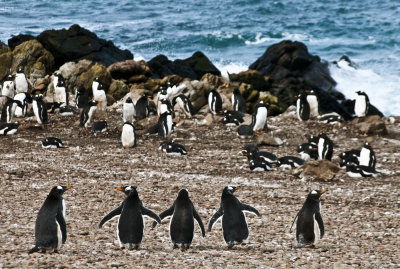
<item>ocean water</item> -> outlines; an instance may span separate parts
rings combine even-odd
[[[332,76],[338,83],[337,88],[349,98],[355,98],[355,91],[360,90],[366,91],[370,97],[371,102],[387,115],[400,115],[400,1],[386,0],[375,1],[371,0],[284,0],[280,1],[256,0],[237,0],[217,1],[213,0],[189,1],[163,0],[159,1],[129,0],[114,1],[110,0],[85,1],[73,0],[20,0],[16,1],[0,0],[0,41],[6,43],[9,38],[20,33],[36,35],[45,30],[67,28],[74,24],[78,24],[96,33],[99,37],[113,41],[119,48],[127,48],[133,53],[135,58],[148,60],[161,53],[172,59],[181,59],[189,57],[196,51],[203,51],[220,70],[235,73],[245,70],[273,44],[285,39],[301,41],[306,44],[311,54],[316,55],[329,62],[336,61],[343,55],[347,55],[355,63],[356,69],[350,67],[343,62],[330,66]]]

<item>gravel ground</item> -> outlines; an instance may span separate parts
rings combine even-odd
[[[283,147],[261,147],[282,157],[287,154],[297,156],[296,145],[304,142],[304,133],[315,134],[324,131],[335,142],[334,162],[338,163],[338,153],[353,148],[360,148],[365,140],[373,142],[377,158],[377,170],[384,173],[376,178],[357,179],[349,178],[342,169],[331,182],[303,180],[289,172],[279,170],[260,173],[251,173],[245,159],[238,153],[243,145],[254,141],[242,141],[236,135],[235,128],[228,128],[216,122],[210,125],[201,125],[202,116],[185,121],[174,130],[173,137],[186,146],[190,154],[184,157],[169,157],[157,150],[160,138],[140,135],[137,148],[123,149],[120,142],[121,117],[119,111],[110,111],[108,115],[110,130],[106,133],[95,136],[85,129],[77,129],[79,116],[66,116],[50,115],[51,125],[39,126],[29,118],[16,135],[1,137],[0,158],[1,192],[0,217],[0,268],[59,268],[161,267],[252,268],[400,268],[400,168],[400,130],[398,122],[389,126],[390,137],[368,137],[358,134],[348,123],[338,127],[318,123],[314,121],[303,123],[291,117],[269,117],[269,130],[284,141]],[[250,232],[250,242],[246,245],[235,246],[233,250],[227,250],[222,238],[221,222],[215,224],[212,231],[203,238],[197,225],[192,246],[186,253],[173,248],[168,232],[168,219],[152,230],[150,220],[146,219],[145,234],[139,251],[120,250],[116,236],[117,219],[113,219],[99,230],[97,226],[102,217],[120,204],[125,196],[114,188],[130,184],[136,186],[144,206],[159,214],[170,206],[181,188],[189,188],[191,198],[205,225],[219,206],[222,189],[231,183],[243,187],[235,193],[239,200],[258,209],[262,216],[247,215]],[[38,211],[51,188],[60,184],[74,187],[63,195],[67,205],[66,217],[68,238],[58,254],[27,253],[34,245],[34,224]],[[328,189],[322,197],[322,216],[325,223],[325,236],[315,248],[292,249],[295,243],[295,231],[289,232],[290,225],[311,189]],[[54,150],[43,149],[39,141],[48,135],[61,138],[68,147],[64,149]]]

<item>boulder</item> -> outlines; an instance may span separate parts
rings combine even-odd
[[[55,66],[57,68],[69,61],[78,61],[82,59],[86,59],[103,64],[107,66],[117,62],[133,59],[133,55],[130,51],[118,49],[111,41],[107,41],[96,36],[97,35],[75,24],[68,29],[54,30],[47,30],[41,33],[37,38],[38,41],[42,43],[44,47],[52,53],[55,59]]]
[[[352,125],[363,134],[372,135],[387,135],[388,133],[384,120],[384,119],[377,115],[372,115],[374,116],[369,116],[360,118],[356,118],[352,121]]]
[[[8,40],[8,45],[12,51],[14,48],[24,42],[35,39],[35,37],[31,35],[22,34],[18,34],[20,35],[14,36]]]
[[[118,62],[111,65],[107,68],[108,71],[111,75],[113,79],[124,79],[132,81],[138,81],[136,80],[138,79],[134,80],[132,77],[144,76],[144,78],[152,76],[151,75],[151,71],[146,62],[142,60],[143,61],[125,60],[127,61]]]
[[[177,60],[176,59],[175,64],[179,65],[182,61],[185,65],[189,65],[196,74],[197,75],[197,79],[199,79],[204,75],[207,73],[213,74],[221,77],[221,73],[211,62],[202,52],[198,51],[197,51],[190,57],[186,59],[182,60]]]
[[[330,181],[334,179],[336,175],[340,170],[338,166],[331,162],[327,160],[313,160],[305,163],[305,164],[300,167],[293,170],[293,174],[298,175],[302,178],[310,179],[315,180]]]
[[[11,51],[8,46],[2,45],[0,42],[0,81],[3,81],[6,77],[6,76],[10,74],[13,57],[13,55]]]
[[[97,64],[92,65],[88,70],[81,73],[77,78],[74,86],[82,86],[86,89],[89,90],[89,93],[92,94],[91,87],[93,81],[97,76],[104,87],[107,93],[111,83],[112,78],[106,67],[103,65],[99,64],[95,63]]]
[[[112,80],[107,95],[107,100],[108,105],[112,105],[114,102],[119,100],[125,96],[126,94],[130,92],[130,88],[122,81],[118,80]]]
[[[234,82],[238,82],[252,85],[253,88],[258,90],[259,91],[264,91],[268,90],[270,86],[265,77],[261,73],[256,70],[246,70],[248,71],[243,71],[237,74],[232,74],[229,76],[231,81]]]

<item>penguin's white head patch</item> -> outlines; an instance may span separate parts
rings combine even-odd
[[[57,189],[62,190],[63,190],[63,187],[61,186],[57,186]]]
[[[125,191],[129,191],[133,189],[131,188],[133,187],[129,186],[125,188]]]
[[[317,193],[317,191],[313,190],[312,192],[311,190],[311,194],[316,195]]]

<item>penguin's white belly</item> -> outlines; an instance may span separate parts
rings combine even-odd
[[[63,103],[66,104],[66,91],[65,87],[55,87],[55,96],[54,100],[55,102],[63,104]]]
[[[17,131],[17,129],[11,129],[13,130],[9,130],[7,133],[7,135],[11,135],[16,133]]]
[[[322,138],[320,138],[318,144],[318,159],[321,160],[323,159],[323,155],[325,140]]]
[[[367,107],[365,96],[357,96],[356,101],[355,99],[355,104],[354,108],[355,114],[357,117],[365,117],[366,115],[366,105]]]
[[[123,147],[132,147],[134,144],[135,140],[134,131],[132,127],[130,125],[126,126],[124,125],[122,132],[121,139]]]
[[[179,109],[184,113],[185,113],[186,116],[191,116],[190,113],[191,112],[187,109],[185,109],[185,105],[181,98],[177,98],[176,102],[177,102]]]
[[[355,178],[359,178],[363,176],[359,173],[351,172],[352,171],[347,171],[346,174],[350,177]]]
[[[301,152],[300,155],[301,155],[301,159],[305,161],[307,161],[311,159],[311,156],[308,154],[304,152]]]
[[[123,113],[123,120],[124,122],[128,122],[132,123],[134,122],[135,110],[133,106],[133,104],[124,104]]]
[[[265,108],[259,108],[256,115],[256,120],[253,129],[253,131],[256,131],[264,129],[266,123],[267,117],[267,109]]]
[[[310,117],[314,117],[315,118],[319,116],[319,111],[317,97],[315,96],[307,96],[307,102],[309,103],[310,109]]]
[[[317,244],[320,237],[320,232],[318,223],[315,218],[315,214],[313,215],[314,223],[314,233],[315,237],[314,244],[315,245]]]
[[[39,112],[38,105],[36,100],[33,100],[33,111],[35,116],[38,123],[41,124],[42,122],[40,118]]]
[[[361,153],[360,151],[359,164],[365,166],[369,166],[370,156],[370,150],[366,149],[367,148],[362,148]]]
[[[167,123],[168,129],[166,131],[166,136],[170,135],[172,132],[173,125],[172,116],[169,115],[167,118]]]
[[[209,94],[208,98],[208,102],[210,110],[212,114],[216,114],[215,111],[215,102],[213,102],[213,95],[211,94]]]
[[[300,109],[301,107],[301,103],[300,99],[297,99],[296,104],[296,110],[297,116],[300,121],[302,121],[302,119],[300,115],[301,113]]]
[[[11,98],[14,98],[14,82],[12,81],[8,81],[4,82],[2,90],[2,94],[3,96],[7,96]]]
[[[264,172],[265,170],[265,169],[261,167],[257,167],[252,170],[254,172]]]
[[[16,92],[17,93],[26,93],[28,90],[28,83],[24,74],[16,74],[15,82]]]
[[[60,249],[62,245],[62,234],[59,223],[57,222],[59,221],[56,221],[57,227],[57,245],[56,249]]]
[[[21,108],[17,106],[14,114],[17,117],[24,117],[25,115],[25,113],[22,108]],[[14,96],[14,100],[18,100],[19,101],[23,104],[25,105],[24,98],[25,100],[26,96],[25,94],[17,94]]]

